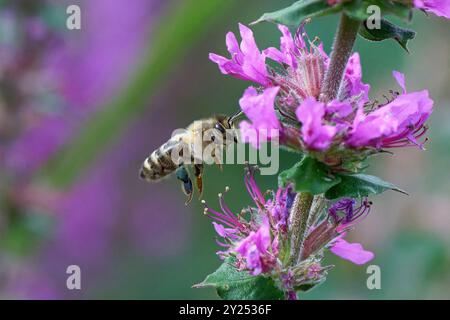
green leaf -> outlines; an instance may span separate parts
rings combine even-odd
[[[338,12],[342,9],[343,5],[341,4],[333,6],[328,5],[326,0],[301,0],[294,3],[290,6],[273,12],[263,14],[259,19],[252,23],[253,24],[258,23],[264,21],[283,24],[283,25],[292,26],[298,27],[304,19],[310,18],[329,15]]]
[[[253,23],[258,23],[264,21],[298,27],[304,19],[331,15],[343,11],[349,16],[360,21],[364,21],[372,15],[374,11],[368,10],[371,5],[377,6],[380,10],[381,15],[394,15],[404,20],[410,20],[411,16],[411,8],[401,3],[383,0],[356,0],[348,2],[344,2],[336,5],[329,5],[326,0],[301,0],[294,3],[290,6],[273,12],[266,13]]]
[[[364,38],[371,41],[382,41],[388,39],[392,39],[396,41],[407,51],[408,51],[407,45],[409,40],[415,39],[416,32],[410,29],[407,29],[396,25],[384,19],[382,19],[380,23],[380,29],[371,29],[367,27],[365,22],[359,30],[359,34]]]
[[[346,14],[355,19],[362,21],[364,21],[373,15],[374,11],[369,7],[374,5],[380,9],[380,14],[383,16],[389,15],[393,15],[398,17],[406,21],[409,21],[411,17],[411,8],[401,3],[383,0],[354,0],[344,5],[344,10]]]
[[[63,150],[42,169],[40,176],[45,178],[49,184],[55,187],[66,187],[70,185],[109,143],[120,134],[137,115],[148,107],[149,103],[164,83],[171,71],[177,67],[184,56],[204,34],[212,23],[236,2],[232,0],[185,0],[168,12],[167,16],[161,18],[159,27],[155,28],[145,56],[141,64],[136,68],[137,72],[132,78],[128,86],[113,99],[111,104],[102,107],[98,113],[91,116],[79,133]]]
[[[291,168],[280,173],[279,176],[279,184],[283,186],[287,185],[290,182],[294,183],[296,192],[309,192],[312,194],[320,194],[325,192],[340,182],[341,178],[338,176],[330,174],[329,168],[324,164],[310,157],[304,157],[303,159]]]
[[[246,272],[237,270],[233,265],[231,259],[227,259],[215,272],[207,276],[204,281],[194,286],[195,288],[214,287],[221,298],[227,300],[279,300],[284,299],[284,293],[274,283],[273,279],[261,276],[253,276]]]
[[[392,190],[407,194],[406,192],[400,189],[391,183],[384,181],[379,178],[375,176],[363,174],[358,174],[346,175],[340,174],[341,182],[328,190],[325,194],[327,199],[335,199],[343,197],[347,197],[358,198],[369,196],[371,194],[379,194],[387,190]]]

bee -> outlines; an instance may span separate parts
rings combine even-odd
[[[209,118],[195,121],[191,124],[182,132],[174,135],[165,143],[149,155],[143,163],[140,172],[140,177],[145,180],[151,182],[159,181],[175,172],[178,180],[180,180],[182,190],[187,197],[186,205],[191,201],[194,193],[193,184],[186,165],[192,165],[198,191],[200,198],[203,192],[203,177],[204,163],[215,163],[222,170],[221,160],[219,156],[215,151],[214,144],[222,144],[227,148],[230,140],[237,144],[238,138],[235,129],[235,121],[243,113],[240,111],[232,116],[218,115]],[[208,148],[213,151],[207,155],[202,151]]]

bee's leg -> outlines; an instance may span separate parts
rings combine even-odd
[[[223,165],[222,167],[221,157],[215,152],[216,150],[214,149],[212,153],[212,157],[213,157],[215,163],[222,172],[223,170]]]
[[[194,174],[196,178],[196,182],[197,188],[199,192],[199,198],[201,198],[203,190],[203,164],[195,164],[194,167]]]
[[[177,179],[181,181],[181,187],[184,194],[188,197],[185,204],[187,205],[191,202],[193,195],[193,186],[192,181],[189,176],[188,172],[184,166],[180,166],[176,171],[176,173]]]
[[[223,172],[223,166],[220,159],[216,157],[214,157],[215,164],[217,165],[221,172],[222,170]]]

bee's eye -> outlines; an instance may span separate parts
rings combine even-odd
[[[220,123],[216,123],[218,124],[215,124],[214,128],[218,130],[223,134],[225,134],[225,128]]]

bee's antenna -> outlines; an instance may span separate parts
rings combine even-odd
[[[228,123],[230,126],[231,128],[231,126],[237,118],[238,118],[244,113],[242,112],[244,111],[240,110],[228,118]]]

